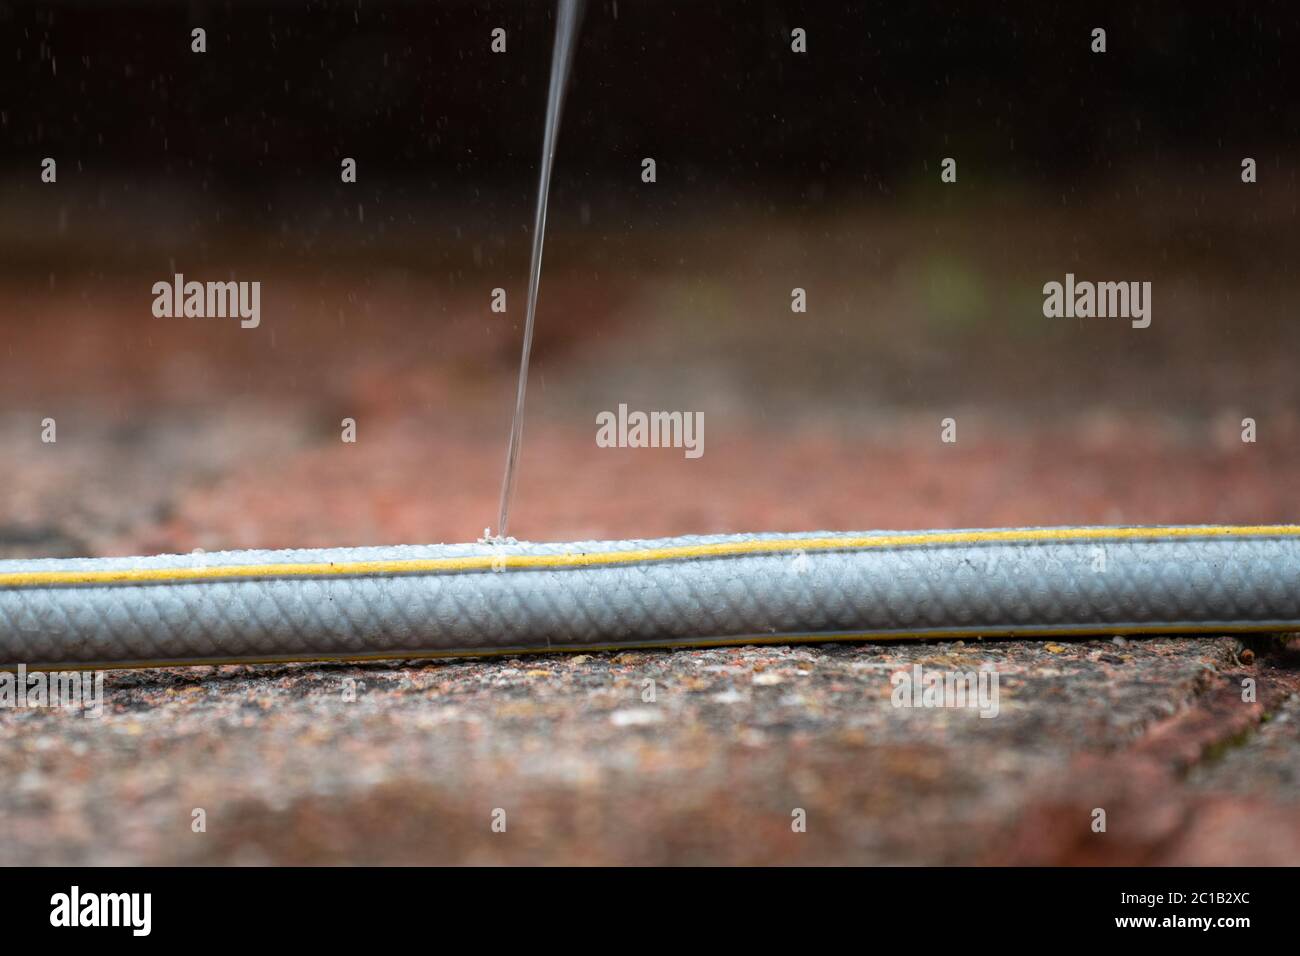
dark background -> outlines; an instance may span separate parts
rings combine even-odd
[[[1208,15],[1185,3],[896,3],[666,2],[591,0],[581,34],[558,166],[560,181],[619,180],[645,155],[721,189],[785,187],[804,196],[832,186],[843,199],[893,194],[921,161],[955,142],[991,176],[1024,182],[1096,175],[1140,157],[1164,161],[1250,147],[1260,159],[1297,136],[1293,52],[1300,9],[1284,2],[1225,5]],[[472,183],[530,183],[537,162],[554,15],[551,3],[441,1],[436,3],[77,3],[0,5],[0,164],[24,169],[52,150],[75,158],[82,174],[143,173],[154,181],[195,180],[206,188],[259,196],[283,181],[338,187],[337,156],[357,157],[365,190],[382,175],[438,194]],[[810,56],[791,56],[788,35],[796,25],[809,31]],[[489,31],[497,25],[508,30],[508,55],[489,52]],[[1109,53],[1089,53],[1091,27],[1107,27]],[[208,53],[191,54],[189,29],[208,29]]]

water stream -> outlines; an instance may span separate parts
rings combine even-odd
[[[581,13],[582,0],[558,0],[555,41],[547,103],[545,127],[533,232],[526,316],[516,402],[507,452],[496,535],[504,539],[508,534],[508,520],[516,479],[518,459],[522,438],[526,393],[541,269],[550,181],[558,130]]]

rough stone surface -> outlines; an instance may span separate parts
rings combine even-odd
[[[0,795],[5,862],[129,863],[560,862],[714,863],[1293,862],[1300,845],[1294,707],[1271,655],[1242,666],[1238,641],[1226,638],[1113,641],[854,644],[559,656],[355,666],[243,666],[110,673],[107,712],[100,720],[49,710],[0,712],[0,774],[12,783]],[[947,671],[995,667],[999,674],[999,712],[893,707],[891,674],[917,665]],[[1255,676],[1278,709],[1259,733],[1260,704],[1224,703],[1244,675]],[[1091,832],[1096,807],[1107,810],[1107,832]],[[195,808],[206,813],[206,833],[191,832]],[[496,810],[505,812],[505,833],[491,829]],[[805,811],[806,833],[792,829],[797,809]]]

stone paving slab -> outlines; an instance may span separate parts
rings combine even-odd
[[[6,863],[747,863],[1294,862],[1300,825],[1294,776],[1280,771],[1297,744],[1288,672],[1266,655],[1246,666],[1236,639],[1159,639],[1133,641],[889,643],[612,653],[354,666],[237,666],[110,673],[107,712],[99,720],[49,710],[0,711],[0,774],[12,784],[0,792],[0,843]],[[917,666],[966,672],[990,664],[1001,674],[997,717],[971,710],[894,707],[891,675]],[[1277,710],[1263,732],[1254,732],[1264,708],[1239,702],[1185,753],[1185,728],[1243,675],[1254,675]],[[1090,829],[1097,806],[1108,811],[1105,834]],[[205,811],[206,832],[191,832],[195,808]],[[1179,741],[1142,754],[1161,733]],[[1278,759],[1253,757],[1250,748],[1279,751]],[[505,833],[492,830],[497,810],[505,813]],[[802,808],[807,831],[791,828]]]

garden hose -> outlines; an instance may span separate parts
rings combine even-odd
[[[420,658],[606,649],[873,639],[1229,633],[1300,630],[1300,525],[1265,526],[1032,528],[995,530],[737,535],[575,543],[527,543],[485,540],[475,544],[206,553],[136,558],[0,560],[0,668],[107,668],[199,664]]]

